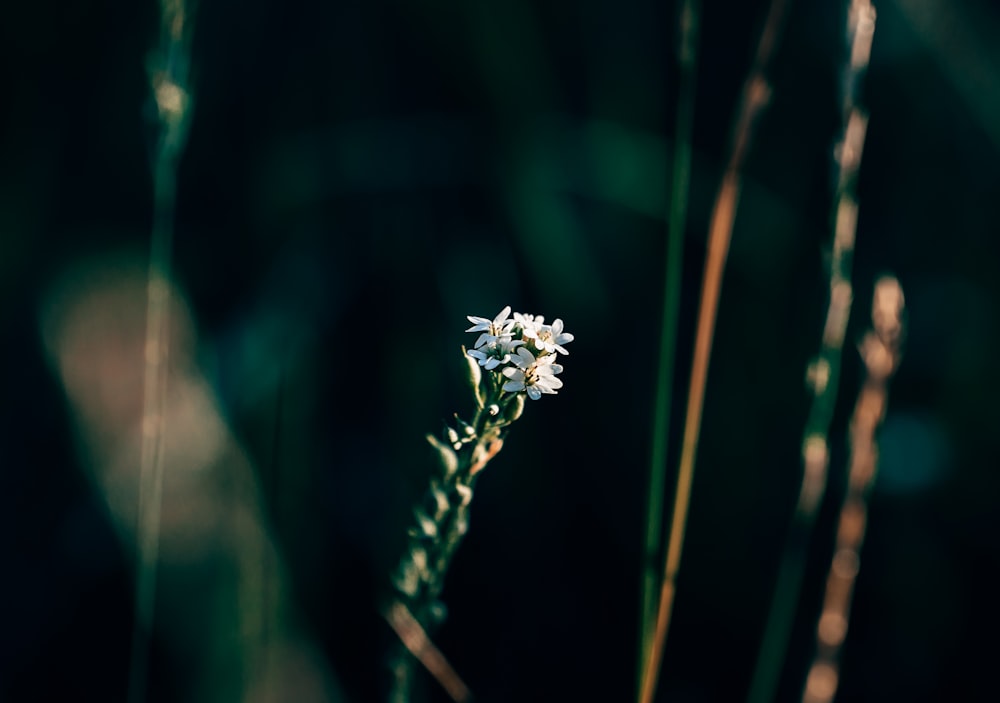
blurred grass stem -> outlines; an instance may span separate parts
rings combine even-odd
[[[889,382],[899,366],[904,329],[903,324],[904,297],[900,285],[894,277],[885,276],[876,283],[872,309],[873,331],[868,332],[859,347],[865,366],[865,379],[857,400],[850,427],[851,447],[847,480],[847,490],[839,516],[835,548],[828,574],[822,610],[816,629],[816,654],[807,676],[802,696],[803,703],[833,703],[839,683],[839,659],[847,633],[854,590],[860,567],[860,556],[868,521],[868,496],[875,479],[878,453],[875,434],[886,414]]]
[[[472,699],[469,689],[441,652],[433,643],[420,623],[403,603],[395,601],[383,611],[383,615],[406,648],[440,684],[455,703],[469,703]]]
[[[867,119],[855,104],[860,79],[867,67],[876,17],[868,0],[853,0],[848,12],[847,23],[848,62],[844,70],[843,109],[843,127],[835,152],[839,171],[836,189],[828,307],[819,354],[810,367],[808,382],[813,393],[813,401],[805,427],[802,445],[802,477],[798,502],[790,522],[759,652],[750,685],[747,703],[769,703],[774,700],[799,599],[809,543],[827,483],[829,456],[829,433],[838,391],[842,352],[852,301],[851,267],[856,235],[858,206],[854,193],[866,133]]]
[[[176,203],[177,166],[185,141],[189,113],[185,88],[188,64],[188,48],[183,0],[161,0],[161,50],[151,70],[151,82],[159,118],[160,135],[154,153],[153,176],[153,218],[150,242],[144,358],[137,535],[136,594],[128,694],[128,700],[137,703],[145,699],[148,673],[149,642],[154,616],[162,498],[165,406],[168,381],[171,259]]]
[[[645,660],[645,670],[640,698],[641,703],[652,703],[671,617],[689,507],[708,370],[724,267],[728,252],[741,186],[741,170],[752,136],[755,122],[769,101],[770,89],[764,77],[765,68],[772,54],[783,23],[787,0],[772,0],[757,48],[754,64],[743,90],[740,110],[734,127],[731,154],[714,204],[710,225],[707,256],[703,276],[685,424],[672,518],[654,635]]]
[[[643,555],[641,604],[637,669],[637,694],[644,690],[645,664],[651,647],[656,604],[655,597],[658,586],[659,562],[662,546],[664,492],[668,462],[668,447],[681,291],[683,250],[690,182],[692,142],[700,0],[684,0],[679,19],[680,40],[678,62],[680,71],[671,191],[668,222],[659,360],[652,431],[652,442],[647,496],[645,546]]]

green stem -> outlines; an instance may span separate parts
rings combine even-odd
[[[473,490],[479,473],[485,465],[499,450],[504,429],[513,421],[509,417],[510,404],[518,402],[517,394],[503,392],[501,381],[490,372],[482,381],[486,391],[483,406],[478,407],[471,423],[472,435],[455,451],[453,441],[439,446],[439,451],[446,453],[454,452],[458,462],[457,468],[449,475],[446,468],[442,479],[434,480],[424,497],[428,503],[435,505],[442,494],[447,500],[447,506],[428,517],[434,524],[433,539],[420,526],[413,534],[400,563],[400,573],[417,572],[419,580],[411,592],[397,583],[395,598],[402,602],[424,629],[430,631],[440,623],[440,617],[435,617],[435,610],[453,557],[467,532],[469,508]],[[391,703],[409,703],[416,661],[400,642],[393,658],[393,689],[390,696]]]
[[[678,55],[680,74],[670,205],[668,222],[659,359],[652,431],[652,442],[647,493],[645,547],[643,552],[641,606],[639,629],[639,655],[637,663],[636,696],[643,690],[643,679],[652,639],[662,542],[664,493],[668,460],[668,438],[681,292],[683,245],[690,183],[691,145],[693,128],[694,94],[700,0],[685,0],[680,17],[680,46]]]

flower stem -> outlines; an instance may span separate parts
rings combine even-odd
[[[399,564],[394,581],[394,602],[382,610],[386,613],[398,612],[397,603],[408,612],[424,634],[444,622],[443,608],[438,601],[453,557],[468,530],[469,510],[478,474],[501,449],[503,432],[512,421],[509,416],[513,404],[518,402],[517,393],[505,393],[494,374],[486,374],[481,383],[486,387],[482,407],[478,405],[472,421],[467,425],[459,420],[459,430],[450,429],[447,443],[433,437],[428,439],[438,451],[442,468],[441,474],[434,478],[414,509],[417,525],[409,531],[410,538]],[[409,703],[413,683],[415,659],[402,641],[392,657],[392,687],[389,700],[393,703]]]

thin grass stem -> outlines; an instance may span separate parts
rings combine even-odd
[[[672,518],[654,635],[645,663],[645,671],[640,699],[641,703],[652,703],[671,617],[689,507],[709,362],[724,268],[728,252],[741,185],[742,166],[752,138],[754,124],[769,101],[770,89],[763,75],[783,24],[787,0],[772,0],[757,48],[754,64],[743,90],[740,109],[734,128],[730,158],[714,204],[710,226],[707,257],[704,269],[684,430]]]
[[[403,603],[395,601],[383,611],[383,616],[393,629],[402,643],[414,658],[421,663],[424,667],[441,686],[455,703],[470,703],[472,697],[468,687],[438,648],[433,643],[420,623]]]
[[[154,617],[162,499],[165,407],[168,384],[171,258],[176,204],[177,165],[184,145],[189,117],[187,90],[188,42],[189,32],[185,5],[182,0],[161,0],[161,49],[151,76],[159,117],[160,136],[154,155],[153,180],[153,213],[147,282],[147,297],[138,507],[136,581],[136,595],[128,692],[128,700],[137,703],[145,699],[148,674],[149,639]]]
[[[854,188],[863,150],[867,120],[855,105],[861,77],[867,68],[874,27],[874,11],[867,0],[854,0],[848,12],[847,25],[848,62],[844,72],[843,104],[844,124],[835,153],[839,171],[836,187],[828,308],[818,356],[809,369],[808,380],[813,396],[802,444],[802,476],[798,501],[790,522],[760,648],[749,688],[748,703],[769,703],[774,700],[800,595],[808,548],[821,501],[826,489],[829,457],[829,431],[838,392],[842,351],[852,300],[851,268],[858,211]]]
[[[868,518],[868,497],[877,471],[877,448],[875,434],[885,415],[888,399],[888,384],[899,365],[903,335],[903,292],[897,280],[891,276],[882,278],[876,283],[872,312],[874,330],[867,333],[860,346],[866,374],[852,417],[850,430],[851,446],[848,471],[847,491],[839,516],[835,549],[827,579],[822,610],[817,625],[817,652],[806,679],[802,696],[803,703],[832,703],[839,685],[839,657],[848,631],[849,617]]]
[[[647,495],[645,544],[642,567],[641,604],[637,669],[637,697],[644,688],[645,664],[651,647],[659,572],[658,563],[662,546],[664,492],[668,461],[668,447],[681,291],[683,247],[686,226],[691,164],[695,82],[700,0],[684,0],[680,16],[680,42],[678,60],[680,71],[671,192],[668,222],[659,361],[653,418],[651,454]]]

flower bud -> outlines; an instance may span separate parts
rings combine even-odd
[[[446,620],[448,612],[446,606],[443,602],[435,600],[429,607],[428,615],[432,623],[439,624],[443,623]]]
[[[476,432],[474,427],[460,418],[455,414],[454,416],[458,427],[461,433],[465,435],[465,442],[476,435]]]

